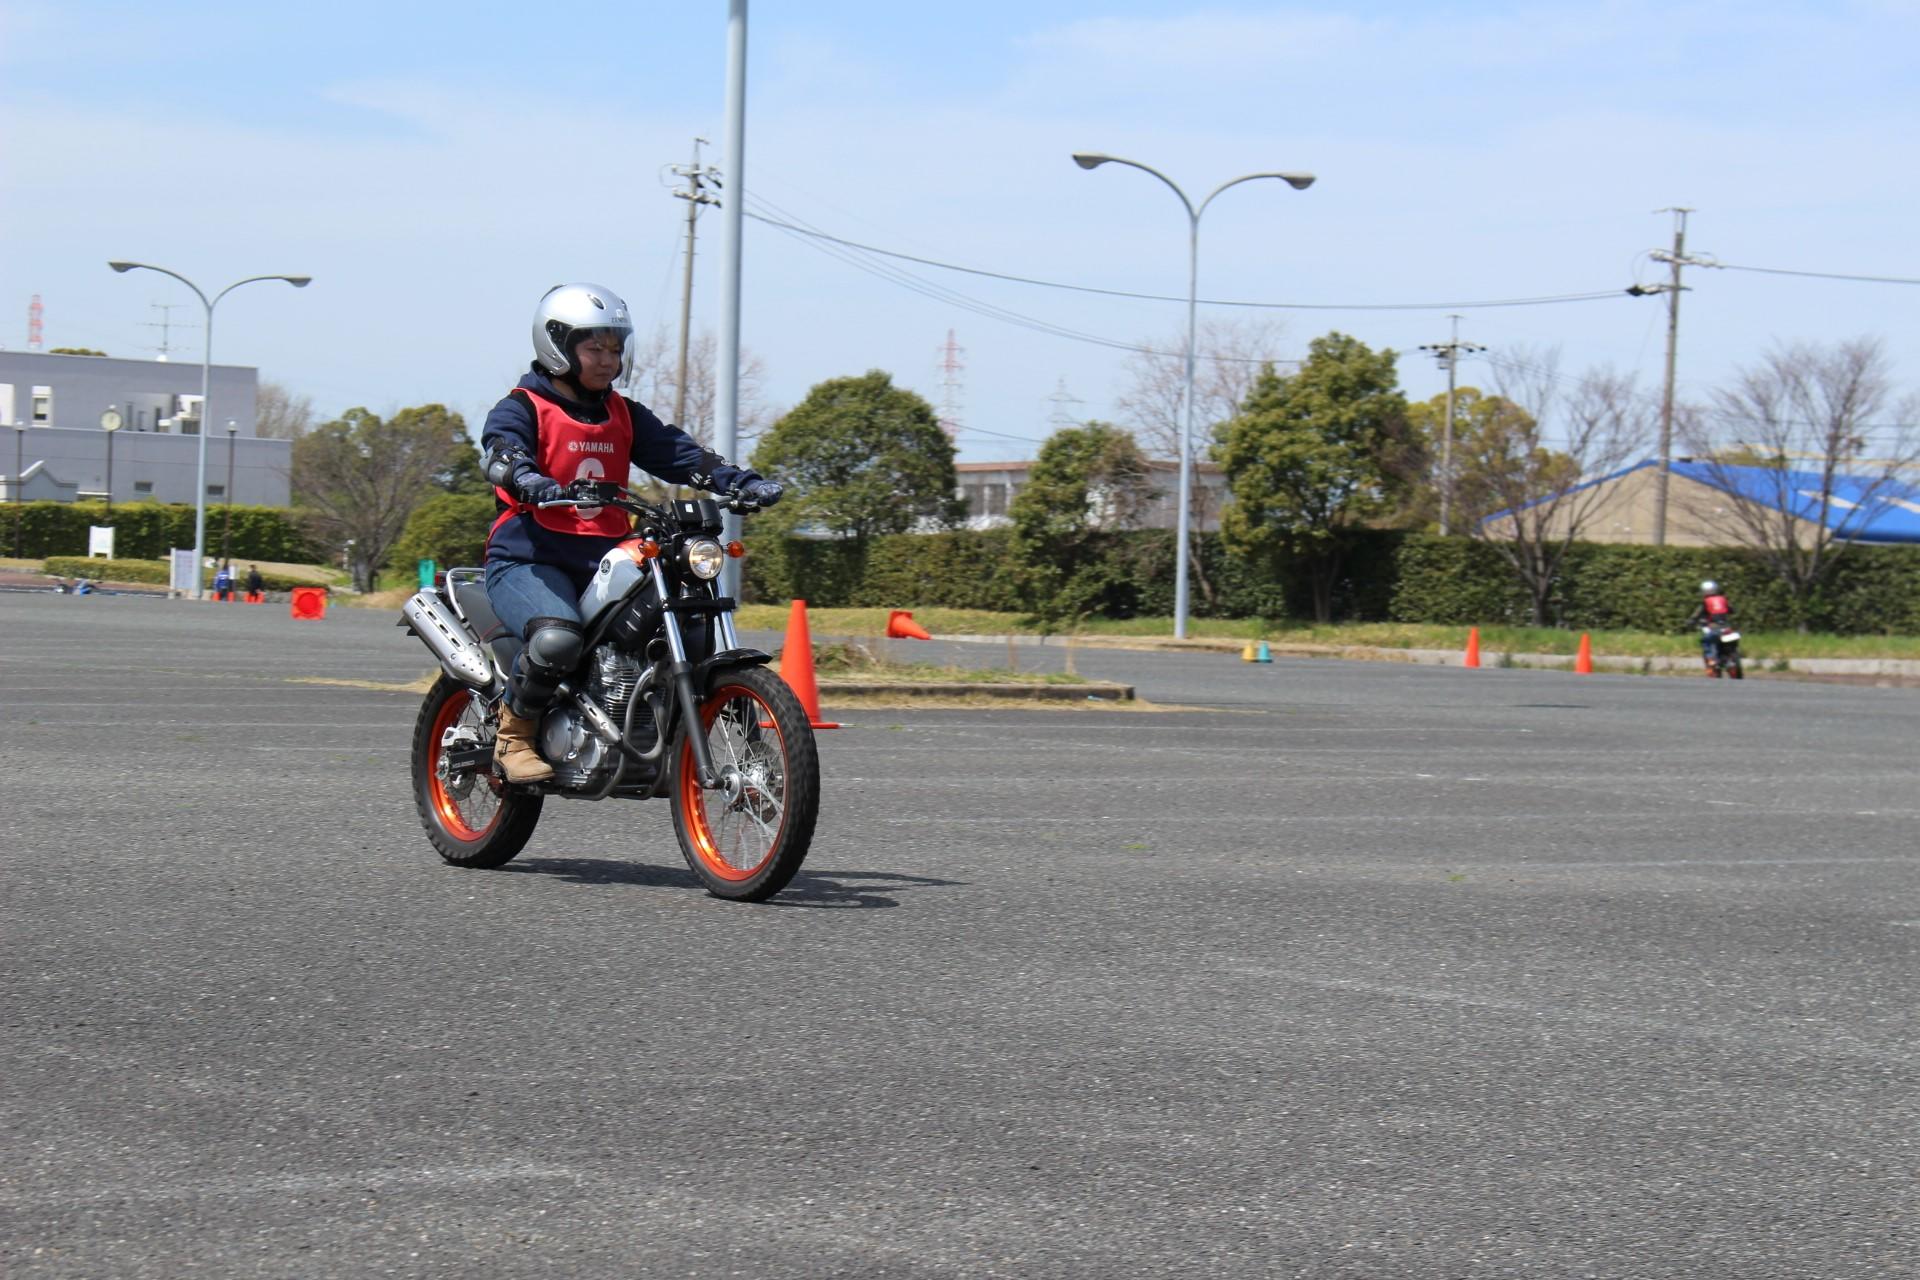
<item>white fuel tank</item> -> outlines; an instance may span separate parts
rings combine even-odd
[[[647,561],[638,554],[637,542],[628,542],[609,550],[601,559],[592,581],[580,598],[579,605],[584,624],[589,630],[604,611],[626,598],[639,580],[648,574]]]

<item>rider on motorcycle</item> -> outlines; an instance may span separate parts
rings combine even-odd
[[[1704,664],[1709,674],[1713,671],[1720,630],[1730,624],[1733,612],[1732,606],[1716,581],[1708,580],[1700,583],[1701,602],[1689,619],[1689,625],[1701,629],[1701,644]]]
[[[484,573],[489,600],[502,625],[525,639],[500,710],[495,755],[510,782],[534,782],[553,776],[531,741],[541,713],[552,703],[558,684],[579,660],[584,639],[578,603],[603,554],[631,533],[630,517],[615,508],[536,506],[570,496],[567,487],[579,481],[627,482],[629,465],[668,481],[718,492],[741,492],[763,507],[778,501],[783,487],[726,461],[644,406],[611,390],[623,370],[633,325],[624,301],[603,286],[579,283],[554,287],[540,299],[531,328],[535,357],[529,373],[488,413],[482,432],[483,464],[500,512],[489,535]]]

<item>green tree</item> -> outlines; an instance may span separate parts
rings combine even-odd
[[[73,347],[57,347],[49,350],[49,354],[57,354],[94,357],[106,357],[107,353],[96,349]]]
[[[1221,533],[1233,555],[1257,563],[1276,578],[1285,559],[1297,559],[1306,566],[1317,620],[1331,621],[1333,596],[1351,533],[1393,512],[1404,487],[1404,474],[1395,462],[1406,453],[1410,440],[1405,399],[1398,387],[1393,350],[1373,351],[1357,339],[1335,332],[1314,340],[1298,372],[1285,377],[1264,366],[1237,417],[1227,424],[1215,456],[1226,472],[1232,499],[1222,512]]]
[[[831,379],[815,385],[801,403],[778,420],[751,455],[752,468],[790,487],[790,497],[770,513],[774,530],[814,525],[854,542],[862,554],[874,535],[955,524],[965,509],[955,496],[954,445],[940,427],[931,406],[918,394],[894,386],[888,373],[876,369],[860,376]]]
[[[1116,581],[1116,567],[1106,551],[1101,534],[1136,527],[1151,497],[1148,464],[1133,435],[1111,424],[1094,421],[1055,432],[1042,446],[1028,479],[1009,507],[1023,600],[1034,615],[1049,622],[1078,617],[1106,606],[1115,587],[1132,584]]]
[[[351,544],[348,561],[357,588],[371,591],[416,506],[442,488],[466,440],[464,420],[439,405],[402,410],[389,421],[360,406],[298,438],[292,448],[292,484],[295,503],[306,509],[312,534],[330,548]]]
[[[400,409],[393,417],[391,425],[401,432],[441,433],[451,442],[447,463],[436,473],[433,483],[447,492],[469,494],[490,493],[493,487],[485,480],[479,449],[468,434],[464,416],[440,404],[435,403]]]
[[[389,567],[403,578],[411,574],[420,559],[432,559],[442,568],[479,565],[484,559],[486,543],[497,510],[491,492],[436,494],[425,499],[411,514],[389,557]]]
[[[1485,393],[1471,385],[1456,389],[1451,454],[1452,484],[1450,520],[1452,533],[1470,529],[1476,521],[1499,508],[1506,485],[1500,473],[1511,471],[1514,441],[1534,439],[1538,425],[1524,409],[1502,395]],[[1407,526],[1437,526],[1446,459],[1444,422],[1447,397],[1443,394],[1408,406],[1412,445],[1404,504],[1397,523]]]

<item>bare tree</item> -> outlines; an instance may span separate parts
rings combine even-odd
[[[1920,396],[1896,401],[1887,357],[1880,340],[1862,338],[1826,346],[1806,343],[1784,344],[1738,375],[1732,387],[1716,392],[1705,412],[1690,416],[1684,436],[1704,467],[1712,498],[1684,493],[1681,500],[1690,514],[1721,538],[1757,552],[1787,589],[1799,628],[1808,628],[1813,598],[1848,547],[1895,502],[1910,502],[1912,492],[1900,475],[1920,464]]]
[[[1195,336],[1196,361],[1194,375],[1195,422],[1193,446],[1196,462],[1207,457],[1221,427],[1238,415],[1264,364],[1295,364],[1277,358],[1285,328],[1278,321],[1210,318],[1201,323]],[[1178,460],[1182,426],[1185,418],[1186,336],[1184,329],[1168,337],[1142,340],[1126,362],[1130,381],[1115,403],[1122,418],[1150,458]],[[1192,488],[1189,521],[1190,532],[1197,533],[1218,515],[1216,491],[1198,482]],[[1215,590],[1197,555],[1192,564],[1203,598],[1212,603]]]
[[[295,396],[283,384],[273,381],[264,381],[258,384],[256,396],[256,434],[262,438],[294,440],[305,434],[313,426],[314,412],[311,396]]]
[[[1593,369],[1568,383],[1560,375],[1558,350],[1518,352],[1496,364],[1496,385],[1504,407],[1454,442],[1460,475],[1455,497],[1474,534],[1498,549],[1529,596],[1532,625],[1547,625],[1551,594],[1569,546],[1581,537],[1606,499],[1606,488],[1590,483],[1621,467],[1647,445],[1652,417],[1646,399],[1635,391],[1631,378],[1605,369]]]
[[[671,420],[675,409],[678,374],[677,333],[662,325],[644,338],[636,333],[632,343],[630,369],[619,390],[647,406],[664,420]],[[717,339],[711,331],[700,331],[689,341],[688,372],[683,421],[674,423],[705,446],[712,447],[717,418]],[[771,417],[764,399],[765,364],[757,355],[741,350],[738,410],[739,451],[742,456],[749,452],[748,445],[764,431]]]
[[[1196,336],[1195,392],[1196,454],[1203,456],[1218,426],[1237,416],[1264,363],[1287,364],[1277,357],[1284,331],[1278,322],[1210,319],[1202,323]],[[1123,420],[1134,432],[1150,458],[1177,459],[1184,412],[1186,336],[1184,330],[1167,338],[1142,340],[1143,349],[1128,357],[1129,384],[1116,403]]]

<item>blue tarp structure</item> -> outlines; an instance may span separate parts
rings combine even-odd
[[[1920,486],[1897,478],[1851,475],[1841,472],[1832,477],[1826,525],[1844,540],[1879,543],[1920,543]],[[1785,510],[1798,518],[1818,522],[1824,478],[1818,472],[1743,465],[1673,462],[1671,472],[1716,489],[1731,492],[1751,502]]]
[[[1920,543],[1920,485],[1901,479],[1837,474],[1832,481],[1826,525],[1844,540],[1872,543]],[[1756,466],[1677,461],[1669,464],[1670,473],[1764,506],[1787,509],[1793,516],[1813,522],[1818,520],[1823,477],[1817,472]],[[1578,489],[1610,484],[1635,471],[1658,466],[1651,459],[1582,485]],[[1483,523],[1512,515],[1510,510],[1484,517]]]

